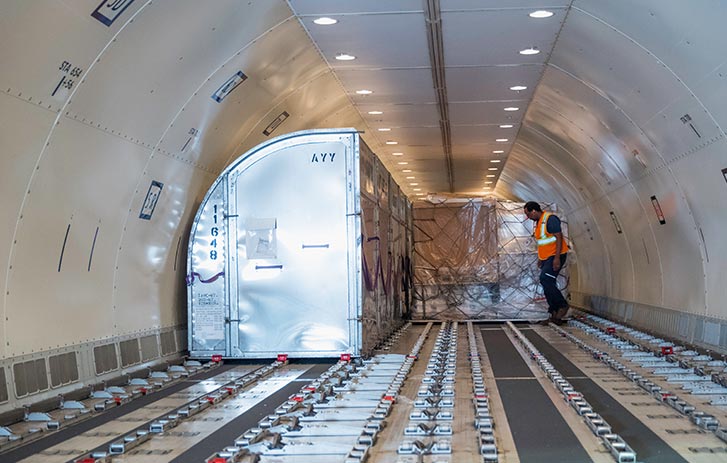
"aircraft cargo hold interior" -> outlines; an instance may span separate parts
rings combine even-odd
[[[0,461],[31,463],[456,463],[615,462],[620,463],[727,462],[727,250],[723,209],[727,195],[727,67],[722,52],[727,5],[713,0],[208,0],[2,0],[0,4],[0,218],[0,281],[4,284],[0,322]]]

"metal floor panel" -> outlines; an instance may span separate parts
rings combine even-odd
[[[482,330],[482,335],[492,367],[500,397],[502,401],[519,458],[521,463],[538,463],[542,462],[577,463],[591,462],[592,460],[560,413],[550,399],[504,331],[500,330]]]
[[[614,432],[620,435],[637,453],[638,461],[645,463],[683,463],[687,461],[615,399],[591,379],[568,378],[570,382],[611,426]],[[521,330],[525,335],[542,354],[550,361],[553,366],[565,376],[587,376],[558,350],[533,330]]]
[[[242,434],[249,429],[256,426],[260,420],[274,411],[276,407],[283,403],[292,395],[298,392],[301,386],[300,381],[293,381],[268,397],[252,408],[220,428],[180,455],[173,459],[172,463],[202,462],[208,457],[226,445],[230,445]],[[316,378],[330,367],[330,363],[312,365],[307,371],[296,379],[300,380],[310,380]]]
[[[152,394],[145,395],[119,407],[111,408],[98,415],[58,431],[36,441],[0,455],[0,460],[4,463],[14,463],[40,453],[52,447],[67,441],[86,432],[92,431],[101,426],[112,421],[117,420],[139,409],[150,406],[158,401],[188,388],[191,384],[198,383],[233,369],[236,365],[226,364],[191,377],[169,386]]]

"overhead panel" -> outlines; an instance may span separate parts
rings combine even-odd
[[[676,99],[684,90],[683,85],[652,55],[640,47],[634,46],[631,40],[596,19],[577,10],[573,10],[559,37],[558,48],[551,58],[551,63],[578,77],[596,88],[629,116],[638,125],[644,124]],[[600,50],[611,50],[605,56]]]
[[[460,145],[460,148],[466,149],[468,145],[474,144],[485,145],[493,145],[493,149],[507,149],[508,145],[503,145],[495,141],[499,138],[508,138],[508,143],[515,142],[515,136],[520,126],[519,122],[512,121],[502,122],[507,125],[512,125],[512,127],[506,128],[501,128],[499,123],[489,124],[472,124],[452,125],[452,132],[453,140],[455,146]],[[495,146],[505,146],[505,148],[496,148]],[[457,155],[459,152],[453,148],[453,150]]]
[[[637,178],[644,174],[646,169],[661,164],[659,154],[654,150],[650,139],[621,111],[595,89],[571,75],[556,67],[549,67],[544,74],[534,103],[544,105],[543,112],[562,114],[565,121],[561,122],[559,131],[564,131],[569,126],[576,126],[577,130],[570,131],[573,137],[579,134],[581,138],[588,137],[595,141],[588,144],[594,146],[597,140],[598,148],[612,161],[613,177],[619,183],[618,178],[625,176],[631,179]]]
[[[650,0],[635,2],[605,2],[597,0],[579,0],[573,10],[582,11],[597,18],[620,33],[625,35],[662,61],[670,70],[690,87],[698,88],[704,77],[714,69],[714,56],[719,56],[723,51],[723,43],[715,39],[723,28],[724,20],[723,14],[717,14],[716,7],[720,2],[714,2],[705,8],[689,8],[687,15],[684,2],[665,2],[657,0]],[[711,95],[706,101],[721,101]],[[678,27],[665,27],[665,25],[678,25]]]
[[[406,69],[337,69],[336,73],[344,86],[349,92],[355,103],[378,104],[401,104],[426,102],[435,104],[436,98],[431,77],[431,70],[427,68]],[[354,92],[360,89],[370,89],[375,93],[368,95],[358,95]]]
[[[487,124],[501,124],[514,123],[520,120],[527,109],[528,101],[519,99],[501,101],[487,101],[475,100],[464,102],[454,102],[450,101],[449,105],[450,109],[450,117],[452,124],[456,125],[463,124],[482,123]],[[504,111],[508,107],[518,108],[517,110],[511,111]]]
[[[442,11],[445,52],[445,62],[447,67],[457,66],[491,64],[521,64],[544,63],[553,46],[565,14],[563,10],[554,10],[555,16],[542,20],[538,20],[528,16],[529,11],[517,9],[495,9],[460,11],[450,10],[451,6],[446,4]],[[528,55],[520,55],[519,51],[531,47],[535,47],[540,50],[540,54]]]
[[[424,15],[420,12],[339,15],[334,17],[339,23],[329,26],[321,26],[313,24],[314,17],[303,17],[303,21],[322,54],[334,69],[357,68],[396,68],[429,67],[429,57],[426,47]],[[356,56],[356,60],[343,62],[335,60],[335,56],[342,51]],[[294,7],[301,2],[292,2]]]
[[[360,112],[364,117],[369,118],[369,122],[374,121],[380,122],[383,126],[384,123],[394,126],[415,127],[426,126],[439,128],[438,124],[439,118],[436,103],[430,102],[425,102],[414,104],[379,104],[369,103],[366,99],[356,104]],[[369,111],[382,111],[384,115],[368,115]]]
[[[530,99],[537,85],[544,68],[543,64],[539,63],[533,64],[506,64],[502,65],[483,62],[479,64],[475,63],[460,67],[452,66],[447,67],[446,71],[448,88],[448,97],[450,101],[455,102],[459,101],[484,100]],[[528,87],[527,89],[516,91],[509,89],[515,85]]]
[[[554,12],[569,5],[572,0],[549,0],[545,2],[542,0],[507,0],[507,8],[516,9],[523,8],[526,13],[545,8]],[[446,8],[450,10],[467,9],[498,9],[503,7],[503,0],[446,0]]]
[[[422,4],[421,0],[406,0],[366,2],[342,2],[339,0],[288,0],[297,15],[314,15],[315,17],[322,16],[351,14],[354,13],[377,13],[400,12],[421,12],[422,8]]]

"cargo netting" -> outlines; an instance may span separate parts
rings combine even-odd
[[[547,318],[547,307],[539,281],[539,272],[532,231],[534,223],[525,217],[522,203],[477,199],[450,199],[417,203],[413,211],[414,233],[414,304],[412,317],[416,319],[474,319],[507,320],[520,319],[531,320]],[[574,261],[572,251],[558,279],[559,287],[567,291],[568,279],[568,268]],[[545,205],[544,209],[555,211],[553,205]],[[564,233],[567,237],[567,224],[563,220]]]

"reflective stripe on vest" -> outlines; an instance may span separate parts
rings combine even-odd
[[[549,237],[547,236],[546,229],[547,221],[551,214],[546,211],[541,219],[540,238],[536,238],[538,246],[544,246],[553,243],[557,240],[556,236],[552,235]]]

